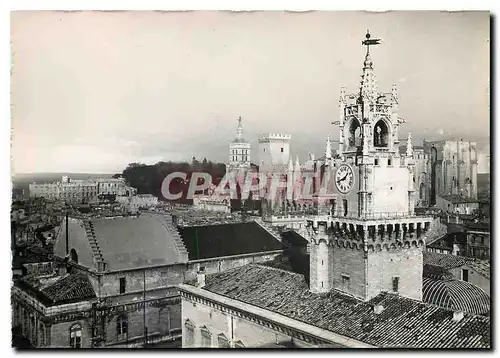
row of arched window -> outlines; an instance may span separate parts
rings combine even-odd
[[[388,147],[390,134],[389,128],[385,121],[381,119],[375,124],[373,132],[373,145],[376,147]],[[356,119],[352,119],[348,129],[349,134],[348,139],[348,147],[359,147],[361,144],[362,135],[361,134],[361,128],[359,123]]]
[[[196,347],[195,342],[195,333],[196,329],[193,323],[188,319],[185,323],[185,341],[186,347]],[[210,330],[205,326],[200,327],[201,347],[204,348],[213,348],[213,336]],[[217,348],[231,348],[230,342],[224,333],[217,334]],[[245,348],[245,346],[241,340],[239,340],[234,343],[234,348]]]

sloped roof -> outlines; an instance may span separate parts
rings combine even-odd
[[[172,233],[167,227],[161,215],[145,214],[145,213],[136,218],[98,219],[93,220],[97,241],[105,262],[107,262],[109,270],[116,270],[140,267],[175,263],[182,260],[177,250]]]
[[[469,267],[473,269],[477,272],[489,279],[490,277],[490,262],[486,260],[468,257],[454,255],[429,252],[423,252],[424,274],[425,272],[425,266],[430,265],[440,267],[444,269],[450,269],[465,266]]]
[[[480,288],[470,283],[459,280],[436,280],[425,277],[423,279],[423,301],[437,305],[441,307],[456,311],[459,310],[474,314],[487,314],[490,310],[490,297]]]
[[[443,254],[424,251],[423,256],[423,263],[441,267],[446,268],[446,269],[460,267],[464,265],[470,261],[468,258],[461,256],[447,254]]]
[[[86,275],[80,274],[67,274],[62,276],[42,277],[37,277],[32,275],[28,275],[20,279],[16,284],[21,287],[26,289],[31,292],[41,300],[41,302],[48,306],[77,302],[96,298],[96,294],[90,281]]]
[[[96,261],[101,260],[106,263],[107,270],[113,271],[172,264],[178,262],[185,262],[187,258],[180,238],[177,231],[172,224],[170,217],[162,214],[148,213],[143,213],[137,217],[95,218],[81,220],[71,219],[69,223],[69,249],[75,249],[78,255],[79,264],[93,269],[97,269]],[[55,243],[55,254],[60,257],[64,257],[66,252],[65,245],[65,230],[62,230]]]
[[[490,262],[486,260],[476,259],[472,259],[467,263],[467,267],[468,266],[484,276],[489,279],[490,279],[490,270],[491,270],[490,266]]]
[[[281,242],[255,222],[247,222],[243,223],[236,223],[217,225],[196,226],[190,227],[180,227],[178,228],[188,253],[189,260],[203,259],[210,258],[254,253],[279,250],[283,248]]]
[[[452,273],[447,269],[442,267],[429,264],[424,264],[423,269],[423,277],[439,280],[454,279],[454,277]]]
[[[453,248],[453,243],[457,243],[463,245],[465,245],[467,241],[467,237],[465,232],[450,232],[445,235],[445,236],[438,239],[427,244],[428,247],[432,248],[445,249],[452,250]]]
[[[392,294],[382,293],[367,303],[334,290],[326,294],[314,294],[309,291],[304,276],[277,269],[254,264],[251,264],[206,277],[205,290],[271,311],[308,324],[383,348],[490,348],[490,317],[466,314],[460,322],[453,321],[453,312],[442,308]],[[373,305],[381,304],[385,309],[381,314],[374,314]]]

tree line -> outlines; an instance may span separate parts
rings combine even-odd
[[[121,175],[131,186],[136,188],[139,194],[151,194],[157,197],[161,200],[165,200],[161,192],[161,189],[164,178],[170,173],[179,172],[186,173],[188,181],[184,181],[179,178],[172,181],[170,185],[170,190],[172,193],[183,192],[183,197],[177,201],[180,203],[191,203],[191,200],[186,199],[187,190],[189,185],[189,179],[194,172],[202,172],[210,174],[215,185],[221,181],[225,174],[226,170],[225,164],[212,162],[205,158],[199,162],[194,156],[191,162],[159,162],[153,165],[148,165],[140,163],[130,163],[125,169]],[[120,177],[120,174],[115,175]]]

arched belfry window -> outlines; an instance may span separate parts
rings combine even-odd
[[[78,257],[77,253],[75,249],[71,249],[70,254],[71,261],[76,262],[74,263],[78,263]]]
[[[348,142],[348,146],[351,147],[356,147],[361,145],[361,128],[359,123],[357,119],[352,118],[350,123],[348,133],[349,131]]]
[[[377,147],[388,147],[389,145],[389,129],[387,125],[384,120],[379,120],[376,124],[374,128],[374,134],[373,132],[374,138],[374,146]]]

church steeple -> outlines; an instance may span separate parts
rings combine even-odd
[[[380,39],[370,39],[371,37],[369,31],[367,31],[366,38],[362,43],[367,46],[367,50],[364,62],[362,77],[360,87],[360,99],[363,101],[367,100],[371,103],[374,103],[379,95],[378,87],[378,83],[375,76],[373,68],[373,62],[370,55],[370,45],[376,45],[380,43]]]
[[[236,139],[243,139],[243,133],[242,120],[241,115],[238,119],[238,124],[236,134]]]
[[[327,159],[327,160],[332,158],[332,152],[331,145],[330,136],[328,135],[326,143],[325,154],[325,159]]]
[[[407,142],[406,151],[406,155],[407,157],[411,157],[413,156],[413,152],[412,139],[411,132],[409,132]]]

